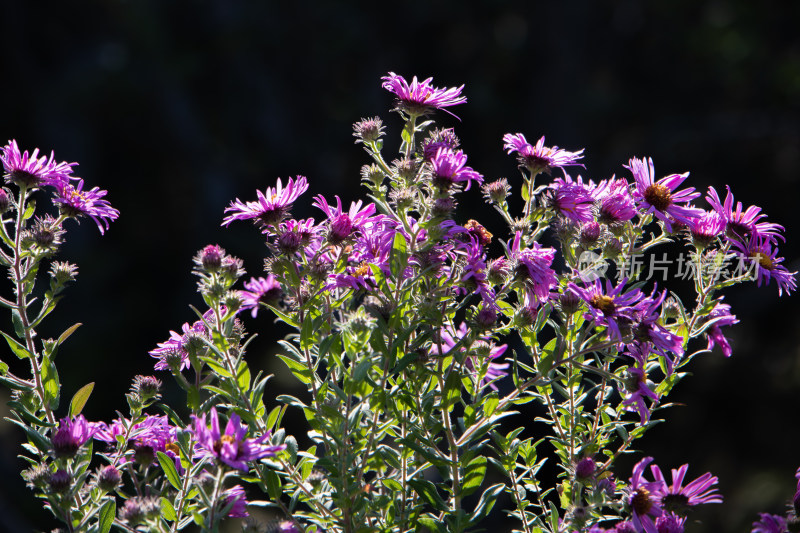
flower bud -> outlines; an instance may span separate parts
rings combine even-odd
[[[596,470],[596,464],[594,460],[590,457],[585,457],[578,462],[575,467],[575,476],[577,480],[582,481],[588,480],[593,477]]]
[[[0,188],[0,214],[4,214],[11,208],[12,204],[12,200],[8,190],[4,188]]]
[[[403,187],[392,190],[389,194],[390,199],[394,204],[398,210],[402,210],[407,209],[413,206],[416,195],[416,191],[410,188]]]
[[[221,268],[223,259],[225,256],[225,250],[217,245],[208,245],[200,251],[195,258],[195,262],[204,272],[216,272]]]
[[[560,294],[558,299],[560,308],[563,313],[567,315],[571,315],[580,309],[581,301],[578,296],[571,292],[565,292]]]
[[[590,246],[596,244],[602,234],[602,226],[596,221],[586,222],[581,228],[579,235],[579,242],[585,246]]]
[[[407,182],[411,182],[415,180],[418,172],[418,164],[414,159],[408,158],[398,159],[393,161],[393,165],[398,176],[403,180]]]
[[[49,484],[51,477],[51,473],[46,465],[40,464],[25,470],[21,474],[27,485],[31,488],[42,488]]]
[[[381,185],[385,177],[385,175],[381,168],[375,164],[370,165],[364,165],[361,169],[360,173],[363,180],[370,182],[377,187]]]
[[[454,198],[450,197],[445,197],[436,199],[432,207],[432,216],[439,218],[445,218],[450,216],[452,212],[456,207],[456,202]]]
[[[121,482],[121,474],[119,470],[112,465],[107,465],[99,469],[97,473],[96,482],[97,486],[103,491],[110,492],[116,489]]]
[[[78,266],[67,262],[53,262],[51,266],[50,274],[57,285],[63,285],[76,279],[78,271]]]
[[[68,471],[60,469],[50,476],[48,483],[51,492],[58,493],[62,493],[66,492],[70,489],[72,482],[72,478]]]
[[[354,131],[353,135],[357,138],[356,143],[362,142],[365,143],[369,143],[374,142],[384,135],[383,129],[384,129],[383,123],[379,117],[374,117],[370,118],[364,119],[355,123],[353,127]]]
[[[141,402],[143,402],[149,399],[158,397],[162,386],[162,382],[153,376],[147,376],[137,375],[134,379],[131,392],[135,394]]]
[[[510,194],[511,187],[510,186],[505,178],[501,178],[497,180],[483,185],[481,186],[484,196],[490,203],[500,205],[504,204],[507,198]]]

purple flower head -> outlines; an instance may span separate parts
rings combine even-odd
[[[751,533],[788,533],[787,520],[782,516],[769,514],[767,513],[759,513],[760,519],[752,524],[752,528]]]
[[[517,152],[518,161],[529,170],[532,176],[544,172],[549,174],[553,168],[562,168],[568,166],[584,166],[576,161],[583,157],[583,149],[576,152],[571,152],[561,149],[556,146],[550,147],[544,146],[545,139],[543,135],[534,146],[529,144],[522,133],[509,134],[503,136],[504,146],[508,153]]]
[[[208,337],[208,331],[203,321],[199,320],[192,324],[184,323],[180,334],[174,331],[170,331],[170,337],[165,343],[159,343],[157,348],[148,352],[151,356],[160,359],[153,368],[156,370],[168,370],[175,369],[179,371],[189,367],[190,361],[190,352],[195,351],[203,347],[204,344],[202,339]]]
[[[229,207],[225,209],[225,213],[232,213],[224,219],[222,224],[226,226],[236,220],[252,220],[266,232],[270,226],[277,226],[288,214],[292,204],[298,197],[308,189],[308,184],[306,178],[298,175],[295,180],[289,178],[285,189],[279,177],[276,187],[268,187],[264,193],[257,191],[257,201],[243,203],[237,198]]]
[[[606,280],[605,291],[599,278],[591,282],[584,287],[580,287],[573,282],[568,285],[567,290],[575,294],[587,304],[588,310],[586,317],[595,321],[596,325],[607,326],[610,339],[622,342],[623,334],[619,326],[629,327],[633,319],[634,306],[645,298],[644,294],[637,288],[627,292],[623,292],[628,279],[624,277],[616,287],[612,285],[610,280]]]
[[[673,223],[689,224],[693,218],[697,218],[702,215],[703,211],[699,209],[687,206],[681,206],[676,204],[686,204],[700,196],[692,187],[676,192],[675,189],[688,178],[689,173],[669,175],[656,182],[654,176],[654,167],[651,157],[646,161],[642,159],[632,158],[626,167],[632,172],[635,182],[634,199],[639,203],[643,213],[650,213],[659,219],[663,221],[668,232],[673,233]]]
[[[616,224],[630,220],[634,217],[636,213],[635,204],[631,195],[627,181],[623,179],[616,179],[612,177],[610,180],[602,182],[591,192],[598,203],[598,219],[601,223],[610,224]]]
[[[282,294],[282,289],[280,284],[274,275],[270,274],[265,278],[261,277],[252,279],[244,284],[245,290],[238,292],[242,300],[241,310],[252,309],[251,315],[255,318],[261,304],[275,304],[280,298]]]
[[[710,187],[706,199],[716,213],[720,215],[724,220],[726,236],[731,240],[743,242],[755,233],[765,236],[774,241],[778,239],[785,240],[781,233],[784,229],[781,225],[760,221],[767,216],[761,213],[761,208],[756,206],[749,206],[745,210],[741,202],[734,203],[734,198],[729,186],[726,186],[727,195],[723,203],[714,187]]]
[[[493,289],[487,282],[485,251],[477,239],[471,238],[470,243],[462,245],[459,251],[465,255],[465,263],[461,280],[463,282],[468,282],[474,285],[474,292],[479,294],[485,304],[493,307],[495,304],[495,294]]]
[[[337,203],[335,208],[329,205],[322,195],[318,195],[312,205],[319,208],[327,215],[329,223],[328,240],[337,245],[358,232],[368,230],[374,225],[383,221],[385,217],[381,215],[373,216],[376,211],[375,205],[371,203],[363,208],[361,200],[352,203],[348,212],[343,211],[340,197],[336,196]]]
[[[33,187],[48,185],[57,187],[65,185],[71,179],[72,167],[78,163],[55,162],[53,152],[48,159],[46,156],[38,157],[39,151],[37,147],[30,156],[28,152],[20,153],[16,140],[10,140],[8,144],[2,148],[2,155],[0,155],[8,182],[12,182],[20,186]]]
[[[235,412],[231,414],[224,433],[220,432],[219,420],[216,408],[212,407],[210,412],[211,420],[211,427],[206,426],[206,415],[204,414],[199,417],[193,416],[193,431],[203,453],[208,457],[212,457],[234,468],[244,471],[248,470],[248,463],[266,457],[274,457],[278,451],[285,449],[285,445],[272,445],[264,444],[270,437],[269,431],[258,438],[246,438],[248,431],[247,427],[241,425],[239,416]]]
[[[455,151],[441,146],[437,151],[430,164],[432,168],[431,173],[433,184],[440,188],[445,189],[456,183],[467,181],[465,190],[469,190],[473,180],[479,183],[483,183],[483,176],[469,167],[465,166],[467,157],[461,150]]]
[[[147,415],[143,421],[133,424],[128,419],[118,419],[114,421],[110,425],[103,423],[98,424],[98,429],[93,436],[97,440],[109,443],[116,446],[117,438],[127,436],[133,450],[133,459],[140,464],[148,465],[153,463],[156,459],[156,452],[161,451],[175,460],[178,470],[182,471],[179,458],[177,442],[177,429],[170,425],[166,416],[157,416]],[[122,457],[123,463],[128,458]]]
[[[445,148],[455,152],[460,145],[460,141],[452,128],[443,128],[432,131],[429,137],[424,140],[422,144],[422,152],[423,158],[427,163],[433,160],[440,148]]]
[[[628,490],[629,494],[628,499],[632,514],[632,524],[637,532],[658,533],[654,521],[663,514],[660,504],[660,495],[663,489],[663,482],[649,482],[643,476],[645,468],[653,461],[653,457],[646,457],[634,466]]]
[[[245,491],[241,485],[236,485],[222,493],[222,498],[225,506],[231,506],[227,513],[227,517],[238,518],[243,518],[249,516]]]
[[[656,481],[662,483],[664,488],[661,494],[661,507],[666,511],[672,512],[684,517],[691,508],[701,504],[710,503],[722,503],[722,498],[715,487],[719,479],[710,473],[705,474],[683,486],[684,478],[689,464],[685,464],[677,469],[671,469],[672,485],[668,485],[660,468],[656,465],[651,465],[651,471]]]
[[[72,418],[67,417],[60,420],[58,428],[52,436],[51,441],[56,458],[70,458],[74,457],[80,447],[84,444],[100,429],[99,425],[87,422],[84,416],[80,414]]]
[[[688,224],[688,228],[694,245],[701,249],[705,248],[711,244],[719,237],[720,237],[725,229],[725,219],[715,211],[710,212],[705,212],[699,217],[691,220]]]
[[[654,403],[658,403],[659,397],[650,387],[647,382],[646,374],[643,361],[637,366],[629,367],[626,372],[626,377],[623,384],[625,389],[621,391],[623,398],[622,403],[626,410],[631,411],[636,411],[640,417],[640,422],[642,425],[649,421],[652,408],[648,407],[645,398],[649,398]],[[628,354],[636,358],[632,353]]]
[[[666,289],[659,295],[654,287],[653,293],[635,305],[631,315],[633,322],[632,326],[635,339],[639,342],[652,344],[651,350],[660,354],[666,358],[668,366],[668,371],[671,375],[674,363],[669,354],[673,354],[679,358],[684,355],[683,342],[683,337],[671,332],[661,324],[661,306],[667,295]]]
[[[686,518],[677,516],[672,513],[666,513],[655,520],[655,525],[657,533],[684,533],[684,525]]]
[[[734,246],[740,251],[740,259],[756,270],[757,284],[760,288],[762,283],[768,284],[773,278],[778,286],[779,296],[785,291],[789,293],[796,290],[795,272],[790,272],[781,264],[785,259],[777,256],[778,249],[774,245],[774,240],[768,236],[762,236],[756,230],[745,242],[733,241]]]
[[[728,341],[722,333],[720,327],[732,325],[740,321],[734,315],[730,313],[730,305],[720,303],[708,314],[708,321],[714,323],[705,331],[708,341],[707,350],[711,350],[715,345],[719,345],[725,357],[730,357],[732,353],[731,347]]]
[[[58,203],[63,214],[77,219],[82,216],[89,216],[97,225],[102,235],[109,226],[109,221],[116,220],[119,215],[119,211],[113,208],[107,200],[102,199],[108,192],[95,187],[87,191],[83,190],[84,181],[79,178],[77,186],[67,183],[62,184],[57,187],[57,194],[54,198],[54,202]]]
[[[566,180],[557,179],[545,194],[545,204],[562,216],[577,223],[581,223],[594,221],[594,211],[595,199],[589,186],[584,185],[580,176],[577,181],[572,181],[568,175]]]
[[[549,298],[550,291],[557,283],[557,277],[551,266],[555,256],[555,249],[542,247],[538,242],[534,242],[532,248],[521,249],[521,232],[516,232],[511,248],[510,259],[515,263],[514,270],[516,279],[523,281],[526,286],[526,291],[535,301],[543,301]]]
[[[446,107],[466,103],[466,97],[461,95],[464,86],[444,89],[431,87],[432,78],[428,78],[420,83],[415,75],[410,84],[402,77],[390,71],[387,76],[382,77],[382,87],[397,96],[397,109],[412,116],[424,115],[435,109],[441,109],[454,116]]]
[[[308,219],[298,220],[291,219],[285,222],[281,223],[279,231],[275,240],[275,244],[280,252],[291,255],[308,245],[317,238],[319,231],[315,225],[313,217]]]

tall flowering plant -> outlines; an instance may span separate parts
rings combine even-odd
[[[11,329],[2,333],[12,353],[30,364],[30,377],[0,362],[0,380],[13,391],[11,422],[24,431],[25,480],[67,531],[179,531],[193,524],[214,532],[225,519],[247,517],[254,504],[273,509],[272,531],[464,531],[478,529],[501,500],[520,532],[682,532],[694,507],[722,501],[714,474],[692,472],[686,463],[666,473],[646,455],[627,473],[616,462],[663,415],[669,393],[683,378],[692,359],[719,346],[726,357],[733,353],[724,331],[738,321],[720,292],[728,286],[749,281],[777,287],[779,295],[796,290],[796,280],[777,253],[784,231],[755,206],[746,207],[710,188],[705,197],[688,184],[688,172],[659,178],[651,158],[630,158],[620,176],[596,181],[581,177],[583,150],[570,151],[511,132],[502,138],[506,152],[515,156],[521,175],[515,180],[490,180],[470,166],[454,129],[435,127],[434,113],[466,102],[462,87],[444,89],[389,73],[382,81],[404,123],[398,152],[386,150],[383,122],[377,117],[356,122],[353,133],[370,161],[360,172],[370,198],[345,205],[319,195],[311,200],[319,218],[292,219],[292,208],[310,188],[306,177],[297,176],[255,192],[255,200],[235,200],[225,210],[222,224],[253,223],[267,245],[266,273],[237,285],[245,273],[242,262],[218,245],[208,245],[193,259],[204,308],[150,352],[155,370],[170,375],[186,393],[186,411],[158,403],[161,380],[137,375],[127,399],[129,414],[110,422],[89,422],[80,413],[91,393],[91,383],[75,392],[68,407],[62,407],[54,355],[77,325],[54,340],[40,340],[35,333],[78,268],[52,260],[70,219],[91,217],[102,233],[118,215],[98,188],[86,190],[69,163],[21,151],[13,140],[2,151],[7,186],[0,196],[2,250],[0,260],[9,272],[12,289],[0,302],[11,311]],[[300,397],[266,395],[268,376],[249,367],[244,322],[266,311],[293,329],[278,355],[306,390]],[[458,214],[457,198],[480,191],[507,230],[497,238],[481,223]],[[655,283],[653,273],[673,265],[693,282],[693,295],[679,295]],[[306,419],[311,447],[304,449],[280,426],[286,413]],[[752,531],[785,531],[797,521],[793,510],[785,517],[763,514]],[[50,262],[50,286],[40,304],[32,296],[41,264]],[[653,251],[666,242],[683,249],[676,259]],[[35,214],[48,192],[54,214]],[[521,210],[508,205],[513,189],[521,196]],[[259,531],[262,525],[247,519],[244,530]],[[547,461],[558,466],[555,475],[542,468]]]

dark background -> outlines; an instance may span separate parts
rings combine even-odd
[[[103,189],[122,216],[102,238],[90,220],[68,223],[68,242],[60,257],[80,264],[80,277],[40,334],[54,337],[76,320],[84,323],[59,354],[64,410],[72,394],[89,380],[97,383],[85,413],[90,420],[113,419],[133,375],[153,373],[148,351],[194,317],[188,305],[202,305],[190,273],[192,255],[207,243],[218,243],[244,260],[250,275],[260,275],[264,250],[259,233],[246,223],[220,229],[224,209],[235,197],[250,200],[278,177],[307,175],[311,189],[297,205],[309,207],[311,194],[340,195],[346,202],[362,194],[358,173],[367,156],[353,142],[351,124],[362,117],[380,115],[388,125],[388,147],[398,146],[398,118],[389,112],[392,97],[380,87],[380,77],[392,70],[408,78],[433,76],[436,87],[464,85],[468,103],[455,109],[462,123],[440,113],[444,123],[456,127],[471,166],[489,178],[517,177],[515,161],[502,152],[502,134],[519,132],[570,149],[586,148],[584,176],[599,180],[619,172],[631,156],[652,156],[658,176],[691,170],[690,184],[698,188],[732,186],[738,201],[764,206],[772,221],[785,225],[788,237],[781,251],[790,270],[798,270],[800,147],[800,3],[768,1],[508,1],[302,2],[293,7],[277,2],[135,0],[44,3],[5,1],[0,15],[1,79],[0,139],[17,139],[22,149],[54,150],[58,160],[78,161],[77,174]],[[669,410],[669,421],[654,428],[638,446],[665,469],[690,462],[690,480],[709,470],[718,475],[726,503],[703,508],[690,531],[747,531],[759,511],[781,512],[794,491],[800,432],[797,422],[800,385],[800,314],[796,296],[778,298],[776,288],[750,285],[731,290],[727,299],[742,322],[729,330],[735,354],[727,361],[719,351],[700,357],[670,400],[687,405]],[[7,422],[0,423],[0,531],[51,530],[52,526],[18,475],[20,431]],[[251,366],[279,374],[269,392],[296,391],[272,356],[276,332],[265,312],[247,326],[262,333],[250,352]],[[182,396],[168,389],[168,401],[181,402]],[[297,207],[295,216],[311,216],[311,209]]]

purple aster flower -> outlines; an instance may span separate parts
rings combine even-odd
[[[684,353],[682,336],[672,333],[661,324],[661,306],[667,295],[666,289],[659,296],[654,288],[653,293],[635,305],[631,316],[633,321],[632,330],[637,341],[648,343],[652,345],[648,352],[655,351],[666,358],[670,375],[675,364],[669,354],[673,354],[679,359]]]
[[[623,179],[616,179],[612,177],[610,180],[602,182],[592,191],[593,195],[598,203],[598,219],[601,223],[610,224],[616,224],[630,220],[634,217],[636,213],[635,204],[631,195],[627,181]]]
[[[76,187],[69,183],[65,183],[57,187],[57,194],[52,201],[59,204],[62,213],[70,217],[78,218],[82,216],[89,216],[97,225],[102,235],[109,226],[109,221],[118,219],[119,211],[113,208],[107,200],[102,199],[108,192],[95,187],[87,191],[83,190],[84,181],[80,178]]]
[[[655,520],[655,526],[658,533],[684,533],[684,525],[686,518],[679,517],[672,513],[666,513]]]
[[[302,248],[309,245],[318,236],[319,230],[315,225],[313,217],[308,219],[298,220],[291,219],[285,222],[281,223],[279,231],[275,240],[275,244],[280,252],[287,254],[294,254]]]
[[[289,178],[285,189],[279,177],[275,188],[268,187],[264,193],[257,191],[258,201],[243,203],[237,198],[229,207],[225,209],[225,213],[232,213],[223,220],[222,225],[227,225],[236,220],[252,220],[266,232],[270,226],[277,226],[288,214],[292,204],[298,197],[308,189],[308,184],[306,178],[298,175],[295,180]]]
[[[693,244],[699,249],[703,249],[713,243],[716,239],[722,235],[726,225],[724,218],[715,211],[710,212],[705,212],[699,217],[691,220],[688,224],[688,229],[692,239]]]
[[[653,461],[653,457],[646,457],[639,461],[634,467],[628,490],[629,494],[628,503],[631,507],[632,517],[631,522],[637,532],[658,533],[654,520],[663,514],[660,503],[660,495],[663,489],[663,482],[649,482],[643,476],[645,468]]]
[[[742,203],[737,201],[734,207],[734,198],[729,186],[726,186],[727,195],[723,203],[716,190],[710,186],[706,199],[715,211],[723,218],[725,225],[725,231],[728,238],[737,241],[743,242],[755,232],[774,241],[778,239],[785,240],[781,233],[784,229],[781,225],[760,221],[767,216],[761,213],[761,208],[756,206],[750,206],[744,209]]]
[[[461,150],[455,151],[443,147],[438,149],[430,164],[432,168],[431,173],[433,184],[440,188],[445,189],[456,183],[467,181],[465,190],[469,190],[473,180],[479,183],[483,183],[483,176],[469,167],[465,166],[467,157]]]
[[[534,242],[532,248],[521,249],[521,232],[517,231],[511,247],[510,258],[515,264],[514,271],[516,279],[524,281],[527,291],[534,301],[543,301],[549,298],[550,291],[557,283],[557,277],[551,266],[555,256],[555,249],[542,247],[538,242]]]
[[[722,503],[722,498],[715,487],[719,479],[708,472],[683,487],[684,478],[689,464],[685,464],[677,469],[671,469],[672,485],[668,485],[660,468],[656,465],[651,465],[651,471],[656,481],[662,483],[664,487],[661,497],[661,506],[663,510],[685,516],[691,508],[701,504],[712,503]]]
[[[138,463],[148,465],[154,463],[156,459],[156,452],[161,451],[171,457],[175,462],[179,472],[183,471],[179,458],[179,449],[177,443],[177,428],[170,425],[167,417],[147,415],[143,421],[132,424],[130,420],[122,418],[115,420],[111,424],[99,423],[97,431],[93,435],[94,439],[116,446],[118,437],[126,437],[131,444],[133,453],[133,459]],[[118,460],[127,461],[125,454],[129,452],[124,450]]]
[[[16,140],[10,140],[8,145],[4,146],[0,155],[8,182],[13,182],[19,186],[34,187],[49,185],[58,187],[67,184],[71,178],[72,168],[78,164],[74,162],[70,163],[64,162],[57,163],[52,152],[49,158],[45,156],[38,157],[39,151],[37,147],[30,156],[28,152],[20,153]]]
[[[382,87],[397,96],[397,109],[413,116],[417,116],[429,113],[432,109],[441,109],[454,116],[446,107],[466,103],[466,97],[461,95],[464,86],[453,88],[442,89],[431,86],[432,78],[428,78],[420,83],[415,75],[410,84],[402,77],[390,71],[387,76],[382,77]]]
[[[452,128],[443,128],[432,131],[429,137],[424,140],[422,144],[422,151],[423,159],[427,162],[431,162],[436,155],[440,148],[445,148],[454,151],[460,146],[460,141]]]
[[[243,518],[249,516],[245,491],[241,485],[236,485],[222,493],[223,505],[227,507],[229,505],[231,506],[227,513],[227,517],[238,518]]]
[[[759,513],[760,519],[752,524],[752,528],[751,533],[787,533],[789,532],[786,519],[782,516],[769,514],[770,513]]]
[[[578,223],[594,221],[594,210],[595,200],[589,188],[581,182],[575,182],[570,179],[564,180],[557,179],[545,194],[544,198],[544,202],[547,206],[568,219]]]
[[[266,457],[274,457],[278,451],[285,449],[285,445],[269,445],[264,443],[270,438],[270,431],[257,438],[246,438],[249,428],[241,425],[239,416],[235,412],[231,414],[224,433],[220,432],[219,418],[215,406],[210,411],[211,421],[210,429],[206,424],[206,415],[204,414],[199,417],[193,416],[193,430],[196,438],[204,454],[209,457],[213,457],[226,464],[242,471],[248,471],[247,463]]]
[[[381,215],[373,216],[376,211],[375,205],[371,203],[363,208],[361,200],[352,203],[348,212],[343,211],[340,197],[336,196],[337,203],[335,208],[329,205],[322,195],[318,195],[312,205],[319,208],[327,215],[329,222],[328,240],[335,244],[340,243],[356,233],[370,228],[375,224],[383,221],[385,217]]]
[[[533,177],[544,171],[549,174],[553,168],[562,168],[568,166],[584,166],[576,161],[583,157],[583,149],[576,152],[571,152],[561,149],[556,146],[550,147],[544,146],[545,139],[543,135],[534,146],[529,144],[522,133],[509,134],[503,136],[504,146],[508,153],[517,152],[518,161],[530,171]]]
[[[728,341],[722,333],[720,327],[732,325],[740,321],[734,315],[730,313],[730,305],[720,303],[708,314],[708,322],[714,322],[705,332],[708,340],[707,350],[711,350],[715,345],[719,345],[725,357],[730,357],[732,353],[731,347]]]
[[[636,366],[630,367],[626,370],[626,376],[623,382],[624,390],[620,391],[623,397],[622,403],[627,411],[634,411],[638,413],[640,417],[640,424],[644,424],[649,421],[652,408],[647,406],[646,398],[650,398],[653,404],[658,403],[659,397],[650,387],[647,382],[646,373],[643,362]],[[636,358],[632,353],[628,354]]]
[[[54,454],[56,458],[70,458],[74,457],[80,447],[84,444],[100,429],[99,425],[87,422],[84,416],[80,414],[71,418],[67,417],[60,420],[58,428],[51,438]]]
[[[785,259],[777,256],[778,249],[774,245],[774,240],[768,236],[762,236],[756,231],[745,242],[733,241],[734,246],[739,249],[741,259],[756,267],[757,284],[760,288],[762,282],[767,285],[773,278],[778,286],[779,296],[785,291],[789,293],[796,290],[795,272],[790,272],[781,264]]]
[[[170,337],[165,343],[158,343],[158,348],[148,352],[151,356],[160,359],[153,368],[156,370],[166,370],[175,369],[179,371],[189,367],[190,361],[189,356],[191,351],[194,351],[203,347],[203,343],[202,339],[208,337],[208,331],[203,321],[197,321],[192,324],[184,323],[180,334],[174,331],[170,331]]]
[[[676,192],[675,189],[688,178],[689,173],[669,175],[656,182],[654,178],[654,167],[651,157],[647,161],[643,159],[631,158],[627,167],[632,172],[635,182],[634,198],[640,205],[644,214],[649,213],[663,221],[668,232],[673,233],[673,222],[689,224],[693,218],[697,218],[702,215],[703,211],[693,207],[676,205],[685,204],[700,196],[692,187]]]
[[[270,274],[265,278],[261,277],[252,279],[244,284],[245,290],[239,291],[239,295],[242,299],[241,310],[252,309],[251,316],[255,318],[259,309],[261,304],[274,304],[278,301],[282,294],[282,289],[280,284],[274,275]]]
[[[596,324],[608,327],[609,338],[622,342],[623,335],[620,326],[629,327],[633,320],[634,306],[645,298],[644,294],[637,288],[627,292],[623,292],[628,279],[624,277],[616,287],[612,285],[610,280],[606,280],[604,291],[600,278],[588,283],[583,288],[573,283],[568,284],[567,290],[575,294],[588,304],[587,318],[594,320]]]
[[[464,266],[461,281],[464,282],[471,280],[475,287],[474,291],[480,295],[484,303],[493,307],[495,306],[495,294],[493,289],[487,282],[485,252],[483,246],[472,236],[469,244],[464,244],[459,251],[464,254],[466,263]]]

